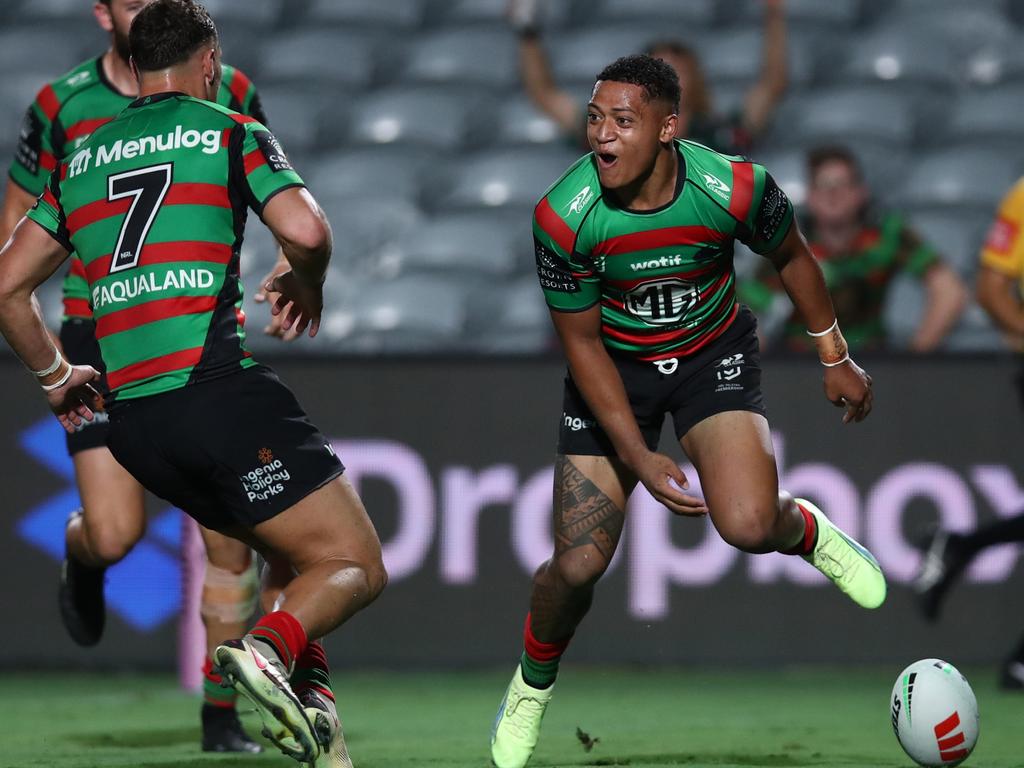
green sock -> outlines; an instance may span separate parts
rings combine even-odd
[[[521,657],[521,667],[524,680],[532,687],[540,689],[546,689],[554,683],[558,672],[560,657],[554,659],[550,661],[538,661],[532,658],[524,651]]]

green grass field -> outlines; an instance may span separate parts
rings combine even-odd
[[[887,701],[895,671],[849,668],[768,671],[613,670],[565,665],[532,766],[628,766],[640,768],[667,766],[909,766],[890,729]],[[171,677],[29,675],[5,675],[0,682],[0,767],[57,766],[64,768],[178,768],[182,766],[261,768],[297,765],[274,751],[258,756],[207,756],[198,751],[198,699],[177,689]],[[505,672],[440,674],[362,673],[336,676],[348,741],[357,768],[399,768],[407,766],[480,767],[488,765],[487,743],[491,719],[506,682]],[[982,708],[980,745],[965,765],[983,768],[1024,767],[1024,695],[999,693],[989,669],[967,670]],[[577,725],[599,742],[586,753],[576,736]]]

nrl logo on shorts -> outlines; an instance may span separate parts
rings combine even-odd
[[[581,213],[586,205],[593,198],[593,193],[590,186],[588,185],[581,189],[569,203],[567,207],[569,213],[577,214]]]
[[[704,172],[703,177],[708,188],[710,190],[723,199],[728,200],[731,190],[729,186],[716,177]]]

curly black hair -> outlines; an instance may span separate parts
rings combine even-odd
[[[633,84],[642,87],[648,100],[660,100],[669,104],[673,112],[677,112],[681,96],[681,87],[675,70],[661,59],[644,54],[638,54],[618,58],[599,73],[596,79],[600,81],[612,81]]]
[[[186,60],[203,45],[217,41],[218,35],[213,21],[204,7],[193,0],[157,0],[144,8],[133,20],[129,34],[129,45],[132,58],[140,71],[157,71],[171,67]]]

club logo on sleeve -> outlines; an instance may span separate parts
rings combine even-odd
[[[42,141],[43,125],[34,111],[31,107],[27,112],[23,120],[20,131],[18,145],[16,151],[16,162],[22,166],[33,175],[39,173],[39,164],[42,147]]]
[[[708,173],[703,173],[703,178],[708,189],[721,198],[728,201],[731,193],[731,188],[718,178]]]
[[[288,171],[293,170],[292,166],[279,142],[270,132],[263,130],[253,131],[253,135],[262,154],[268,166],[273,172]]]
[[[283,492],[286,484],[291,478],[290,474],[280,459],[275,459],[272,450],[263,446],[256,454],[260,464],[239,477],[243,490],[249,502],[265,501]]]
[[[773,241],[791,206],[787,197],[769,175],[766,180],[765,190],[762,198],[762,202],[755,225],[758,237],[767,242]]]
[[[581,213],[586,205],[593,197],[593,193],[591,187],[587,185],[577,193],[567,206],[569,213],[576,214]]]

